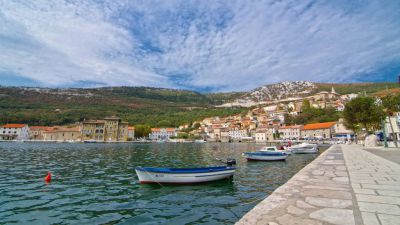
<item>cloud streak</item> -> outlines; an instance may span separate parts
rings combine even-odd
[[[288,80],[304,80],[334,82],[387,80],[399,73],[400,51],[400,1],[322,1],[313,0],[291,1],[119,1],[15,1],[0,0],[0,74],[12,74],[21,78],[12,80],[31,80],[43,86],[112,86],[121,85],[165,87],[212,91],[248,90],[264,84]]]

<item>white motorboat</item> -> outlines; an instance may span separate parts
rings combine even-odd
[[[300,144],[289,147],[288,148],[292,153],[299,154],[316,153],[318,152],[318,148],[317,144],[302,143]]]
[[[288,149],[282,150],[278,150],[276,146],[267,146],[262,148],[258,151],[263,152],[272,152],[270,151],[277,152],[283,152],[287,154],[288,155],[292,154],[290,153],[292,152]]]

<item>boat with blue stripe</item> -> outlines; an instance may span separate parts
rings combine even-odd
[[[245,158],[249,161],[255,160],[253,161],[273,161],[286,160],[288,153],[281,151],[277,150],[276,147],[271,148],[270,146],[269,149],[263,149],[259,151],[255,152],[247,152],[243,153],[244,157],[247,157]]]
[[[136,167],[135,170],[139,178],[139,182],[143,184],[147,183],[170,184],[190,184],[207,182],[230,178],[233,177],[236,168],[231,165],[233,164],[229,164],[226,166],[202,167],[198,168],[170,168],[148,167]]]

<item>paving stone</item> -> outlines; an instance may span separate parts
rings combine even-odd
[[[397,205],[395,204],[400,204],[400,198],[391,196],[384,196],[370,195],[360,194],[356,194],[357,200],[359,201],[370,202],[381,203],[390,204]]]
[[[324,173],[324,171],[322,170],[315,170],[311,172],[313,176],[314,175],[323,175]]]
[[[335,177],[331,179],[334,181],[343,182],[344,183],[348,183],[349,182],[349,178],[347,177]]]
[[[330,190],[312,189],[307,189],[300,193],[304,196],[322,197],[324,198],[343,199],[352,199],[351,193],[347,191],[336,191]]]
[[[363,187],[365,188],[372,189],[383,190],[387,190],[400,191],[400,186],[392,185],[388,185],[372,184],[364,184]]]
[[[307,211],[298,208],[294,206],[290,205],[287,207],[287,212],[291,214],[297,215],[301,215],[305,213]]]
[[[400,208],[396,205],[385,204],[379,203],[362,202],[358,202],[358,204],[360,211],[367,212],[379,213],[395,215],[400,215]]]
[[[353,214],[353,210],[347,209],[324,208],[313,212],[309,215],[311,217],[310,218],[319,220],[327,222],[332,224],[343,225],[355,225],[354,215]]]
[[[307,186],[303,186],[303,188],[319,189],[327,190],[331,190],[346,191],[350,191],[350,189],[349,188],[337,187],[324,186],[320,185],[322,186],[312,185],[305,185]]]
[[[374,191],[376,190],[371,189],[367,189],[353,188],[353,191],[357,194],[365,194],[376,195],[378,194]]]
[[[306,197],[305,201],[310,204],[316,206],[322,207],[337,208],[346,208],[353,205],[351,200],[333,199],[328,198],[310,197]]]
[[[339,171],[335,171],[336,176],[346,176],[347,178],[348,174],[347,172]]]
[[[311,225],[321,225],[323,224],[319,221],[308,219],[304,219],[297,217],[292,216],[288,214],[281,216],[276,218],[278,222],[282,225],[306,225],[304,224]]]
[[[375,213],[366,212],[362,212],[361,214],[364,225],[380,225],[379,221],[375,214]]]
[[[344,164],[344,160],[326,160],[321,164],[326,165],[342,165]]]
[[[377,190],[377,192],[379,195],[388,196],[395,196],[400,197],[400,191],[396,191],[384,190]]]
[[[382,214],[378,214],[378,216],[382,224],[383,225],[400,225],[400,216],[388,215]]]
[[[315,207],[303,201],[299,200],[297,200],[296,203],[297,207],[305,209],[310,209],[315,208]]]

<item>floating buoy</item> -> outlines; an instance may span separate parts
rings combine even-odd
[[[51,178],[52,178],[51,172],[48,172],[47,176],[44,178],[45,182],[47,183],[51,182]]]

